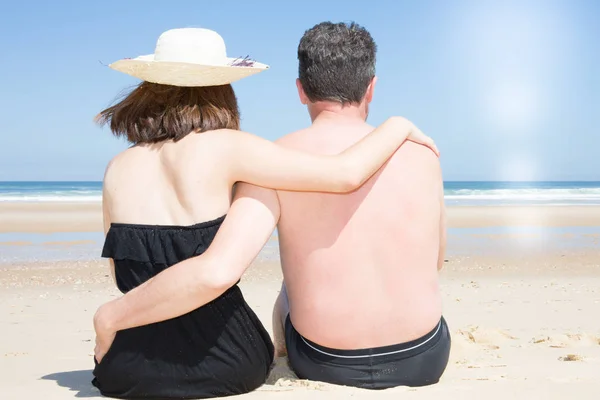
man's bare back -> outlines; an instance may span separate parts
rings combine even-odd
[[[322,346],[340,349],[359,349],[385,346],[414,340],[430,332],[440,321],[442,310],[438,282],[439,261],[443,214],[443,186],[439,160],[433,152],[422,146],[407,141],[380,171],[356,192],[342,195],[300,192],[278,192],[281,208],[281,214],[278,227],[283,274],[289,298],[290,315],[293,325],[302,336]],[[309,128],[284,136],[279,143],[293,148],[320,154],[338,154],[374,129],[361,119],[323,111]]]

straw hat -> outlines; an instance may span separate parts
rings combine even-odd
[[[212,86],[228,84],[251,75],[261,72],[269,68],[268,66],[245,58],[227,58],[225,43],[221,36],[213,30],[197,28],[185,28],[169,30],[161,34],[157,42],[154,54],[141,56],[133,59],[123,59],[110,64],[110,68],[149,82],[177,86]]]

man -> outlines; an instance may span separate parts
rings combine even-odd
[[[211,301],[237,281],[268,239],[277,224],[284,283],[274,310],[274,331],[277,353],[284,354],[286,346],[291,366],[299,377],[338,384],[377,389],[402,385],[419,386],[437,383],[447,365],[451,338],[442,313],[437,271],[443,266],[445,232],[442,177],[438,158],[430,149],[407,141],[379,172],[357,191],[344,195],[298,192],[281,192],[240,184],[228,216],[208,251],[200,256],[175,265],[126,295],[101,307],[95,317],[97,336],[96,358],[102,358],[117,331],[179,316]],[[298,49],[299,77],[297,83],[300,99],[307,107],[313,123],[309,128],[285,136],[277,143],[297,149],[320,154],[338,154],[374,129],[366,121],[376,82],[375,71],[376,45],[368,32],[358,25],[324,22],[305,32]]]

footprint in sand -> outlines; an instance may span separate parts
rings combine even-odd
[[[561,334],[549,336],[538,336],[531,339],[530,343],[537,345],[538,344],[544,344],[552,348],[582,347],[588,347],[598,345],[600,345],[600,338],[584,333],[575,333],[577,334],[568,333],[566,334]]]
[[[518,338],[505,331],[496,329],[482,329],[477,326],[471,326],[457,331],[457,337],[462,339],[462,341],[469,345],[477,344],[487,349],[494,350],[499,349],[501,345],[511,341],[517,340]]]
[[[537,337],[534,337],[530,342],[530,343],[535,344],[547,344],[549,347],[554,348],[563,348],[567,347],[567,344],[554,338],[552,338],[548,336],[541,336]]]
[[[560,361],[570,362],[577,361],[583,361],[583,357],[576,354],[569,354],[561,358],[560,356],[558,359]]]

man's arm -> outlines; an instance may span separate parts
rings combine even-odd
[[[94,318],[97,335],[103,334],[110,335],[117,331],[171,319],[187,313],[213,300],[223,293],[237,282],[268,240],[278,222],[280,209],[276,191],[240,183],[236,191],[236,196],[227,216],[208,250],[201,255],[181,262],[172,266],[123,296],[100,307]]]

